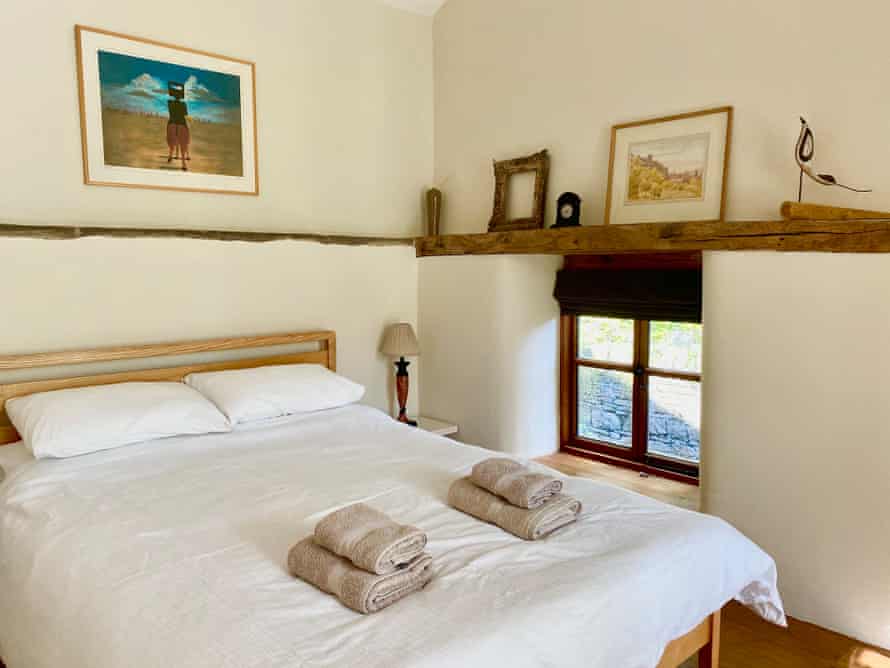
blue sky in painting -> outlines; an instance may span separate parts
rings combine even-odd
[[[206,121],[233,123],[240,123],[240,81],[238,76],[103,51],[98,52],[102,106],[136,112],[167,115],[168,81],[185,83],[186,99],[190,116]]]

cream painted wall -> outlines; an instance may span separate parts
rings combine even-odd
[[[255,3],[223,3],[212,0],[133,2],[110,0],[30,0],[3,3],[0,58],[8,65],[3,78],[5,104],[0,116],[0,145],[8,158],[0,162],[0,222],[224,228],[412,236],[420,230],[422,192],[432,177],[432,19],[385,6],[373,0],[265,0]],[[75,22],[255,61],[261,194],[259,198],[83,186],[73,27]]]
[[[890,94],[884,84],[882,30],[890,18],[890,6],[882,0],[853,0],[842,8],[826,0],[679,2],[556,0],[449,0],[435,18],[435,179],[445,192],[444,232],[484,232],[492,207],[491,161],[548,147],[553,155],[547,223],[553,222],[553,201],[560,192],[573,189],[583,196],[583,223],[602,222],[610,127],[614,123],[724,104],[735,105],[736,118],[729,184],[728,217],[738,219],[775,218],[780,201],[796,196],[797,176],[792,150],[803,113],[815,127],[819,169],[877,190],[868,196],[806,186],[811,200],[890,210],[890,195],[883,149],[890,141]],[[890,258],[872,257],[759,255],[744,253],[708,258],[705,269],[707,362],[704,392],[704,502],[707,509],[728,518],[779,558],[781,587],[792,614],[890,647],[890,591],[887,575],[889,501],[886,494],[890,439],[885,423]],[[421,343],[447,364],[424,357],[423,410],[469,425],[464,438],[497,448],[510,447],[503,435],[515,433],[523,415],[500,407],[557,396],[557,372],[541,373],[533,385],[510,382],[505,370],[530,363],[529,350],[550,361],[552,348],[531,346],[542,326],[540,317],[513,320],[509,329],[485,318],[521,298],[528,313],[556,318],[552,292],[555,265],[534,257],[420,260]],[[526,455],[554,445],[556,427],[545,417],[534,441],[523,440],[516,451]],[[492,378],[478,380],[459,365],[470,344],[488,346],[488,358],[470,346],[470,360],[487,360]],[[500,260],[525,281],[515,292],[491,288]]]
[[[0,271],[5,286],[0,333],[0,354],[123,344],[149,343],[211,337],[334,328],[338,335],[338,371],[367,386],[366,403],[388,410],[391,396],[387,387],[392,373],[390,363],[377,352],[385,324],[402,320],[417,323],[417,264],[412,247],[361,248],[294,242],[259,244],[181,240],[115,240],[91,239],[63,242],[6,239],[0,242]],[[0,381],[12,379],[9,373],[0,376]],[[412,401],[416,407],[416,381]]]
[[[882,0],[852,0],[841,6],[829,0],[678,1],[660,4],[644,0],[449,0],[436,16],[434,25],[436,150],[435,177],[445,193],[445,232],[484,232],[492,207],[493,179],[491,162],[548,147],[552,155],[548,223],[552,223],[555,198],[565,190],[577,191],[583,199],[582,222],[589,225],[602,222],[607,175],[610,131],[612,124],[728,104],[736,108],[728,197],[728,219],[776,219],[780,202],[797,196],[797,171],[792,152],[803,114],[816,132],[816,160],[821,170],[877,191],[865,196],[808,185],[805,193],[816,201],[888,210],[890,199],[884,148],[890,141],[890,94],[885,85],[884,28],[890,20],[890,4]]]
[[[4,76],[5,105],[0,114],[0,143],[7,158],[0,163],[0,222],[43,224],[221,228],[410,236],[420,231],[421,197],[432,176],[432,19],[387,7],[374,0],[265,0],[260,3],[222,3],[206,0],[136,3],[108,0],[5,2],[0,30],[0,57],[9,65]],[[392,367],[375,352],[384,325],[397,319],[417,323],[416,261],[411,248],[345,248],[296,243],[258,245],[172,240],[17,241],[0,238],[0,274],[7,289],[0,324],[0,351],[8,353],[318,328],[338,330],[340,371],[368,386],[368,403],[386,408]],[[73,24],[85,24],[256,61],[261,196],[245,197],[83,186],[82,181]],[[412,406],[417,407],[418,369],[414,367]]]
[[[724,517],[763,546],[778,562],[782,595],[794,615],[886,647],[890,645],[890,499],[887,492],[890,475],[890,384],[890,299],[890,260],[887,256],[745,253],[708,253],[705,258],[705,399],[703,409],[703,510]]]
[[[424,414],[458,422],[461,440],[528,457],[552,453],[557,445],[557,414],[558,398],[554,381],[558,363],[558,307],[551,297],[553,275],[562,258],[552,257],[517,258],[505,256],[428,258],[419,262],[419,302],[420,338],[424,378],[435,378],[434,383],[422,383],[420,399]]]

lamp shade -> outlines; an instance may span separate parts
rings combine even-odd
[[[386,355],[394,357],[415,356],[420,354],[418,342],[414,331],[410,323],[398,323],[387,328],[380,351]]]

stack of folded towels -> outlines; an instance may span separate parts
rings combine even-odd
[[[451,506],[484,521],[491,523],[525,540],[539,539],[576,520],[581,510],[581,502],[561,493],[563,482],[551,476],[533,472],[519,463],[507,458],[490,458],[475,465],[470,476],[454,481],[449,490],[448,501]]]
[[[432,557],[424,551],[427,541],[427,535],[415,527],[398,524],[383,513],[362,503],[356,503],[329,514],[317,524],[313,534],[292,547],[288,556],[288,568],[292,574],[337,597],[343,604],[360,613],[367,614],[383,609],[425,586],[432,576]]]

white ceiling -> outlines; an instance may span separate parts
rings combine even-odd
[[[430,16],[434,15],[446,0],[381,0],[386,4],[401,9],[421,14]]]

